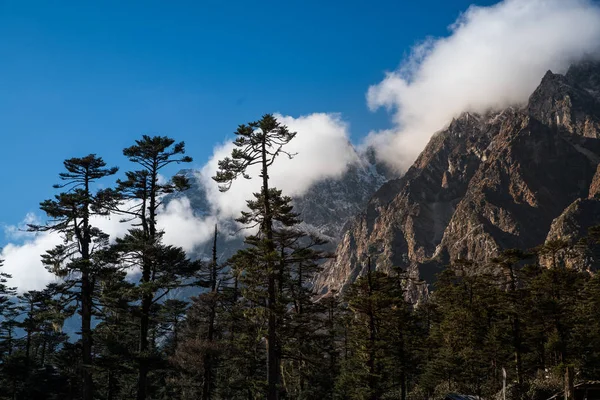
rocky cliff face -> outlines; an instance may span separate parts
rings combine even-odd
[[[384,271],[396,266],[408,269],[415,278],[431,281],[442,266],[461,257],[483,262],[506,248],[529,248],[543,243],[551,232],[551,227],[561,225],[555,219],[560,218],[573,202],[597,194],[600,189],[600,176],[596,173],[600,160],[600,63],[585,63],[572,67],[565,76],[547,72],[526,106],[483,115],[466,113],[451,122],[447,128],[436,134],[403,178],[388,181],[372,197],[365,210],[350,223],[337,248],[337,259],[329,263],[316,284],[322,291],[342,289],[362,273],[368,256]],[[600,223],[596,200],[584,200],[587,223]],[[422,289],[416,286],[411,288],[414,295]]]

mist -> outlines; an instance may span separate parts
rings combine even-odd
[[[584,0],[506,0],[489,7],[470,6],[449,28],[449,36],[441,38],[429,38],[416,45],[409,56],[401,62],[397,69],[387,73],[382,81],[370,87],[366,95],[369,108],[375,110],[383,107],[392,113],[392,127],[384,131],[370,132],[364,144],[375,146],[379,159],[402,172],[410,166],[435,132],[445,127],[452,119],[464,111],[483,112],[524,104],[547,70],[563,74],[571,64],[584,58],[598,57],[600,44],[600,8],[595,2]]]

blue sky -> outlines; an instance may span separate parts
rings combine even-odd
[[[201,166],[212,152],[213,146],[229,137],[238,124],[252,120],[267,112],[296,116],[317,112],[339,112],[350,123],[352,139],[357,141],[371,129],[380,129],[390,125],[386,111],[370,112],[366,105],[365,94],[369,86],[382,80],[385,71],[395,69],[414,44],[429,36],[448,35],[447,27],[473,2],[467,0],[377,1],[196,1],[192,2],[142,1],[20,1],[0,0],[0,130],[3,145],[0,167],[3,190],[0,224],[17,224],[28,212],[37,211],[38,203],[53,194],[52,186],[65,158],[97,153],[110,163],[126,169],[130,168],[120,151],[144,133],[167,135],[186,142],[189,154],[195,158],[194,166]],[[476,1],[480,5],[489,5],[493,1]]]

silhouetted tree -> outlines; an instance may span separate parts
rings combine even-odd
[[[275,246],[273,240],[274,223],[281,216],[271,198],[273,194],[269,185],[269,169],[279,155],[284,154],[292,157],[291,153],[285,151],[284,147],[295,137],[296,132],[290,132],[286,126],[279,123],[273,115],[267,114],[257,121],[246,124],[240,125],[235,133],[237,137],[234,142],[235,148],[232,152],[231,156],[219,161],[219,170],[213,179],[220,184],[221,191],[227,191],[234,180],[241,176],[249,179],[249,168],[255,165],[259,165],[262,182],[261,192],[257,195],[257,200],[249,203],[250,212],[244,212],[240,221],[248,225],[255,225],[259,227],[259,236],[263,250],[263,263],[266,273],[268,295],[267,300],[268,317],[267,350],[267,375],[268,387],[267,400],[275,400],[279,399],[281,366],[281,350],[278,336],[277,317],[279,305],[277,301],[277,273],[274,261]]]
[[[107,215],[109,199],[95,194],[93,186],[96,181],[116,173],[117,167],[107,168],[105,161],[93,154],[80,158],[72,158],[64,161],[65,172],[60,173],[59,177],[62,182],[54,187],[67,190],[41,203],[40,207],[50,219],[46,225],[30,225],[30,230],[56,232],[63,236],[63,243],[48,251],[42,258],[49,270],[65,280],[67,289],[72,295],[72,299],[78,303],[81,320],[82,351],[83,371],[83,400],[93,400],[92,351],[92,331],[91,324],[94,305],[94,295],[97,276],[100,272],[100,267],[94,260],[94,251],[108,246],[108,236],[92,224],[92,218],[97,215]]]

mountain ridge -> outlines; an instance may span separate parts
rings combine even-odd
[[[373,196],[365,209],[351,222],[336,250],[337,258],[327,264],[316,285],[321,293],[333,290],[340,291],[362,273],[368,257],[375,261],[376,268],[389,271],[393,266],[407,269],[415,279],[431,282],[444,265],[459,257],[484,262],[497,255],[500,250],[513,247],[527,248],[542,244],[548,237],[552,223],[576,200],[590,197],[591,192],[597,193],[600,180],[597,171],[600,160],[600,83],[600,63],[587,62],[572,66],[565,75],[547,72],[525,106],[481,114],[466,112],[451,121],[447,127],[434,135],[426,147],[403,177],[388,181]],[[597,207],[597,200],[591,199],[586,209]],[[412,295],[417,298],[423,290],[413,287]],[[581,231],[572,238],[581,236]]]

